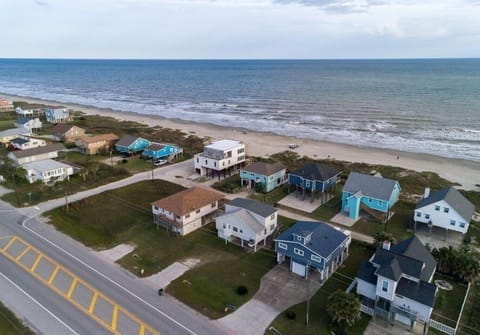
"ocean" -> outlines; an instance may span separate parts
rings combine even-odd
[[[96,106],[227,126],[231,126],[286,135],[371,147],[376,147],[431,154],[446,157],[480,161],[480,59],[359,60],[60,60],[0,59],[0,92],[38,98]]]

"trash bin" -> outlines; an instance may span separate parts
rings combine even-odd
[[[158,295],[161,296],[164,294],[164,289],[162,288],[161,287],[158,291]]]

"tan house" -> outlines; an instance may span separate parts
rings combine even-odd
[[[113,146],[114,142],[119,141],[119,137],[112,133],[104,134],[93,136],[85,136],[80,138],[75,141],[76,146],[81,149],[82,152],[91,155],[97,154],[101,149],[110,150]]]
[[[85,136],[85,131],[84,129],[74,125],[66,124],[57,124],[51,130],[53,135],[59,140],[66,142],[73,142],[77,139],[82,137]]]
[[[223,195],[217,192],[197,187],[193,187],[188,189],[151,203],[155,223],[175,232],[183,236],[193,231],[198,229],[204,225],[213,222],[215,213],[218,209],[219,201],[223,199]]]
[[[15,110],[14,107],[13,102],[9,100],[2,98],[0,98],[0,112],[12,112]]]

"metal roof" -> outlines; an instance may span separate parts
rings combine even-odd
[[[249,199],[241,198],[236,198],[227,203],[228,205],[246,209],[263,217],[267,217],[273,214],[278,211],[277,209],[273,207],[260,202]]]
[[[475,206],[469,201],[457,190],[453,187],[448,187],[435,192],[428,197],[423,199],[417,204],[416,209],[419,209],[426,206],[443,200],[449,204],[467,223],[470,222],[475,210]]]
[[[256,162],[256,163],[249,165],[245,167],[241,168],[241,170],[266,176],[269,176],[274,174],[282,170],[286,169],[284,165],[278,162],[274,163]]]
[[[372,176],[355,172],[351,172],[348,177],[343,188],[343,192],[347,192],[353,194],[360,192],[364,196],[388,202],[395,187],[397,181],[391,179],[380,177]]]

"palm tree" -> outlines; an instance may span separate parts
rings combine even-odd
[[[329,296],[328,301],[327,311],[331,318],[333,323],[343,328],[347,328],[350,327],[357,321],[361,318],[360,306],[360,302],[358,298],[352,293],[347,293],[341,290],[337,290]]]

